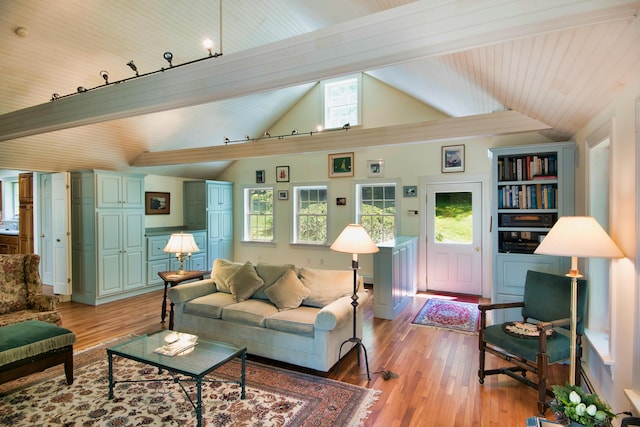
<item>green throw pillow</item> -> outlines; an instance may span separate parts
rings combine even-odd
[[[264,284],[263,280],[257,274],[251,263],[248,261],[227,278],[227,283],[236,302],[240,302],[249,299],[254,293],[254,292]]]
[[[311,294],[311,290],[304,286],[297,276],[294,270],[289,269],[276,283],[266,289],[265,292],[271,302],[276,305],[279,311],[282,311],[292,309],[299,307],[303,300]]]

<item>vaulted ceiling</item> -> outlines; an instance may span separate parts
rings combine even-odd
[[[0,0],[0,168],[57,171],[89,168],[122,170],[141,165],[150,173],[213,178],[233,159],[252,155],[252,146],[239,147],[233,155],[221,156],[224,136],[234,140],[261,136],[321,79],[356,71],[363,72],[449,115],[455,124],[472,116],[501,119],[500,112],[511,111],[542,125],[542,133],[551,140],[568,140],[632,81],[640,77],[640,2],[610,0],[580,1],[480,0],[476,1],[344,0],[135,0],[20,0]],[[208,56],[200,42],[208,37],[216,41],[215,51],[225,55],[182,66],[176,66]],[[165,51],[172,51],[174,69],[162,58]],[[111,85],[106,85],[99,72],[107,69]],[[141,77],[126,65],[132,59]],[[78,86],[96,90],[76,94]],[[63,97],[50,102],[53,92]],[[182,158],[178,165],[168,158]]]

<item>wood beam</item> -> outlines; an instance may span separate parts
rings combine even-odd
[[[515,111],[506,111],[490,114],[444,119],[406,125],[398,125],[386,127],[319,132],[312,135],[289,136],[284,138],[269,138],[243,143],[234,143],[227,145],[157,152],[147,152],[140,155],[132,165],[136,167],[225,161],[259,157],[289,155],[304,153],[341,150],[342,151],[368,147],[481,137],[547,130],[549,126]]]
[[[416,2],[299,36],[251,49],[107,86],[51,102],[0,115],[0,141],[8,140],[68,128],[211,102],[315,81],[339,75],[369,70],[426,57],[444,54],[521,37],[633,16],[639,5],[638,1],[620,0],[512,0],[479,0],[472,2],[461,0],[448,2]]]

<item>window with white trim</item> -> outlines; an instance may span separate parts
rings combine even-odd
[[[341,128],[347,123],[351,126],[359,125],[361,122],[361,113],[360,109],[361,101],[361,74],[360,74],[329,80],[323,82],[323,101],[324,129],[330,129]]]
[[[274,214],[273,197],[274,189],[270,187],[261,187],[259,188],[246,188],[244,191],[244,235],[243,237],[245,241],[274,241]]]
[[[377,184],[360,184],[356,186],[357,196],[357,213],[356,211],[357,222],[365,228],[374,242],[379,243],[395,238],[396,234],[397,215],[396,202],[396,183],[379,183]]]
[[[294,225],[294,243],[323,244],[327,242],[328,205],[327,200],[327,185],[319,185],[317,186],[304,186],[294,187],[294,201],[293,205]]]

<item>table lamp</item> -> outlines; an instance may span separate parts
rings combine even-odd
[[[164,252],[175,253],[176,258],[180,261],[180,268],[177,274],[181,275],[185,274],[184,267],[184,260],[185,254],[189,259],[193,253],[199,251],[199,249],[192,234],[182,233],[176,233],[171,235],[169,240],[166,246],[163,250]]]
[[[339,352],[339,360],[341,355],[343,345],[350,342],[355,344],[358,361],[358,365],[360,365],[360,347],[364,353],[368,380],[370,378],[366,348],[362,343],[361,339],[356,336],[356,319],[358,302],[357,287],[358,254],[365,254],[379,252],[378,248],[362,225],[358,224],[348,224],[331,246],[330,249],[339,252],[352,253],[353,285],[352,305],[353,307],[353,337],[346,340],[341,344]]]
[[[538,254],[566,256],[571,257],[571,269],[566,276],[571,278],[571,311],[570,330],[571,334],[570,351],[570,384],[575,385],[576,368],[575,363],[577,335],[576,331],[577,319],[577,279],[583,276],[578,272],[577,257],[592,258],[620,258],[625,256],[605,231],[593,217],[581,216],[561,216],[534,252]]]

